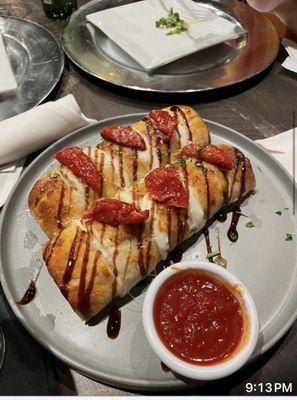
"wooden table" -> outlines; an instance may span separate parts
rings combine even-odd
[[[228,88],[211,95],[193,95],[187,98],[176,98],[163,96],[129,93],[101,83],[82,73],[67,60],[65,70],[60,83],[56,90],[51,94],[50,99],[55,99],[71,93],[75,96],[83,111],[87,116],[100,119],[122,114],[146,111],[161,106],[176,102],[183,103],[190,103],[199,110],[202,116],[230,127],[254,139],[271,136],[292,127],[293,110],[297,110],[297,76],[282,69],[280,62],[286,57],[282,49],[277,60],[271,69],[246,83],[233,88]],[[213,395],[235,395],[246,394],[245,385],[248,381],[254,384],[271,382],[292,383],[293,387],[293,393],[297,395],[297,371],[296,367],[297,351],[297,322],[287,335],[262,357],[250,366],[230,378],[193,390],[187,391],[180,394]],[[126,395],[131,393],[109,387],[91,380],[72,370],[58,360],[54,359],[57,380],[58,394],[71,395]],[[25,18],[38,23],[47,28],[58,37],[62,26],[63,22],[51,20],[44,15],[40,1],[32,0],[1,0],[0,7],[0,15],[10,15]],[[87,2],[80,0],[79,6]],[[261,394],[259,390],[254,394]]]

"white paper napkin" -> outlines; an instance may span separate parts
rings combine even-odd
[[[18,160],[26,155],[44,147],[68,133],[83,126],[87,125],[89,121],[82,113],[73,95],[68,95],[54,102],[49,102],[21,114],[0,122],[0,166]]]
[[[293,158],[294,160],[293,154],[294,150],[297,153],[297,149],[293,148],[294,143],[293,139],[295,134],[295,148],[297,143],[297,128],[295,128],[295,133],[293,129],[284,132],[279,134],[265,139],[257,140],[256,142],[266,149],[269,153],[279,161],[289,173],[293,177]],[[295,171],[297,171],[297,154],[295,156]]]
[[[15,90],[17,87],[17,83],[14,76],[6,50],[2,36],[1,32],[0,35],[0,94]]]
[[[11,163],[9,164],[5,164],[7,165],[0,166],[0,173],[10,172],[14,172],[16,168],[16,164],[15,163]]]
[[[190,0],[145,0],[108,9],[87,15],[87,20],[101,30],[129,55],[139,63],[145,70],[149,71],[185,56],[227,40],[236,38],[245,31],[234,23],[220,16],[219,13],[203,5]],[[166,35],[166,29],[156,28],[155,22],[163,17],[167,17],[170,8],[179,13],[180,17],[187,23],[188,31],[180,34]]]
[[[11,190],[18,179],[23,167],[25,160],[24,156],[48,145],[67,134],[77,129],[97,121],[88,118],[83,115],[73,95],[68,95],[56,101],[46,103],[26,112],[0,122],[0,207],[4,204]]]
[[[15,163],[13,167],[13,171],[7,172],[0,172],[0,207],[2,207],[6,201],[11,191],[18,179],[23,169],[23,164],[24,166],[25,159],[22,159]]]
[[[288,53],[288,57],[286,59],[282,64],[283,67],[293,72],[297,73],[297,43],[291,40],[287,39],[282,39],[282,43]]]

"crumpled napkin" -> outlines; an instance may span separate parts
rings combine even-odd
[[[80,108],[73,95],[70,94],[53,102],[47,102],[35,108],[13,117],[0,122],[0,207],[4,204],[11,190],[18,179],[23,167],[25,160],[24,156],[48,145],[72,131],[97,121],[88,118],[82,114]]]
[[[30,110],[0,122],[0,165],[10,163],[19,159],[37,150],[46,146],[70,132],[89,124],[90,120],[83,115],[73,95],[68,95],[53,102],[48,102]]]
[[[0,166],[0,208],[4,204],[8,197],[11,191],[18,179],[23,169],[23,164],[24,166],[25,159],[22,159],[17,162],[8,166],[4,166],[2,170]]]
[[[5,46],[1,32],[0,33],[0,94],[12,91],[16,89],[17,87],[17,83],[15,79],[15,77],[10,64],[9,58],[7,54]]]
[[[297,73],[297,43],[289,39],[284,39],[283,38],[282,43],[288,53],[288,57],[286,59],[282,64],[283,67],[293,72]]]
[[[266,149],[270,154],[278,160],[289,173],[293,177],[293,151],[297,152],[297,138],[296,131],[297,133],[297,128],[295,128],[295,134],[294,132],[294,128],[274,136],[264,139],[256,140],[256,142]],[[295,155],[295,171],[297,171],[297,158]],[[294,149],[294,143],[295,144],[295,151]],[[294,139],[294,134],[295,136],[295,142]]]

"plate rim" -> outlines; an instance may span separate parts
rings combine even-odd
[[[226,88],[233,85],[238,84],[257,76],[262,72],[269,68],[274,62],[278,55],[280,44],[280,39],[274,26],[270,20],[265,19],[270,28],[278,38],[278,43],[275,47],[273,56],[271,57],[271,61],[263,68],[258,68],[255,72],[235,81],[229,82],[217,86],[183,89],[167,89],[147,87],[134,84],[125,84],[100,76],[94,72],[80,64],[68,50],[67,46],[64,42],[64,34],[71,23],[73,18],[79,13],[79,9],[73,13],[68,23],[62,28],[60,35],[60,41],[63,51],[74,65],[84,72],[100,81],[113,85],[117,87],[131,90],[135,90],[146,93],[159,93],[163,94],[165,93],[174,94],[172,93],[180,94],[203,93],[208,91]],[[105,0],[94,0],[85,4],[80,8],[90,6],[97,1],[101,2]],[[238,19],[230,11],[224,10],[223,12],[227,14],[229,13],[233,18]],[[208,4],[220,11],[223,11],[218,8],[217,9],[211,0]],[[229,64],[224,64],[210,69],[211,71]],[[251,11],[259,14],[261,18],[266,18],[255,10]],[[109,60],[106,56],[103,60]],[[238,58],[234,58],[231,63],[237,59]],[[247,34],[249,37],[249,32],[247,29]],[[118,63],[112,62],[113,65]],[[244,27],[246,29],[244,25],[239,21]],[[156,76],[163,76],[161,74]],[[192,75],[200,74],[198,73]],[[238,59],[240,59],[239,55]]]
[[[24,18],[3,14],[4,15],[0,15],[0,18],[18,20],[28,24],[36,26],[47,33],[52,39],[55,44],[56,44],[59,51],[60,59],[60,66],[58,74],[54,77],[56,78],[52,80],[52,84],[48,90],[41,99],[40,99],[30,108],[25,109],[23,112],[25,112],[37,106],[43,102],[50,94],[57,85],[59,82],[62,76],[65,66],[65,57],[64,50],[59,39],[56,38],[52,32],[40,24],[34,21]],[[13,116],[18,115],[17,113]],[[14,116],[9,117],[10,118]]]
[[[107,373],[90,368],[84,368],[55,347],[48,344],[45,339],[38,336],[33,327],[27,322],[12,296],[9,286],[6,282],[1,251],[0,254],[0,279],[2,288],[8,302],[14,314],[29,333],[47,350],[70,367],[78,371],[84,375],[101,382],[116,387],[135,390],[140,389],[146,392],[151,391],[168,391],[174,389],[180,390],[190,388],[198,385],[202,383],[189,384],[181,380],[161,381],[149,381],[144,379],[119,377],[115,380],[115,376]],[[66,135],[43,150],[28,166],[15,186],[2,210],[0,218],[0,247],[1,249],[4,233],[4,227],[5,217],[10,205],[14,198],[14,194],[35,165],[49,152],[57,146],[72,137],[81,134],[84,130],[97,125],[109,124],[113,121],[119,119],[138,119],[146,115],[146,112],[133,113],[120,115],[100,120],[93,124],[78,129]],[[216,126],[227,130],[256,147],[258,151],[263,152],[281,169],[290,183],[292,183],[293,179],[282,165],[274,158],[260,145],[248,137],[235,130],[224,125],[208,119],[203,119],[207,124]],[[249,364],[273,346],[291,327],[297,318],[297,306],[295,311],[274,337],[259,349],[252,357]],[[278,318],[279,313],[274,317]],[[291,292],[289,291],[288,298]],[[297,271],[297,266],[295,272]]]

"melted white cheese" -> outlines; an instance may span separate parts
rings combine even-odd
[[[179,124],[178,124],[180,136],[181,144],[181,148],[182,148],[189,144],[188,128],[186,124],[183,122],[181,123],[179,117]]]
[[[138,131],[137,131],[141,136],[145,142],[146,146],[146,150],[142,150],[137,152],[138,156],[138,160],[142,162],[143,164],[148,165],[150,161],[150,144],[147,136],[145,135],[144,135]]]
[[[82,180],[72,173],[72,171],[65,166],[61,165],[60,170],[60,175],[63,180],[65,184],[73,188],[72,192],[71,193],[71,198],[70,203],[75,204],[76,209],[84,209],[86,200],[85,199],[85,191],[86,185]]]
[[[168,234],[168,232],[166,231],[160,232],[159,227],[158,218],[155,218],[153,228],[153,237],[156,243],[160,253],[162,259],[166,259],[170,250]]]
[[[197,232],[205,226],[206,220],[204,216],[204,212],[199,199],[197,195],[195,193],[195,189],[190,186],[189,187],[189,203],[188,216],[189,232],[188,236],[190,236],[194,233]]]
[[[163,232],[159,229],[159,225],[160,225],[158,209],[157,203],[156,202],[154,213],[154,217],[152,231],[153,229],[152,236],[153,240],[155,240],[157,246],[159,251],[162,258],[162,259],[166,259],[167,256],[170,249],[169,248],[169,242],[168,233],[167,231]],[[141,203],[141,208],[142,210],[147,209],[151,209],[152,205],[152,201],[147,197],[149,196],[144,196]]]
[[[115,197],[124,202],[131,203],[133,203],[132,192],[129,188],[125,186]]]

